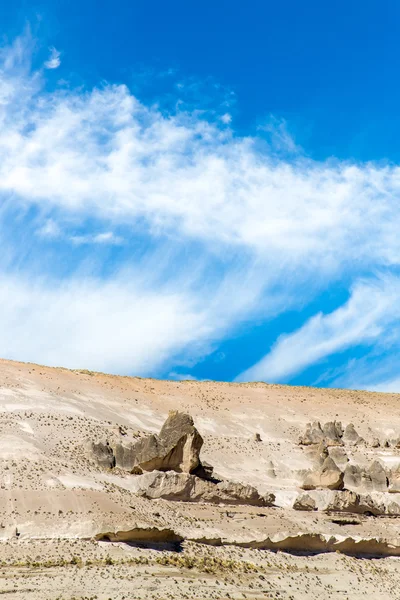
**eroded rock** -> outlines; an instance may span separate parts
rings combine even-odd
[[[192,473],[200,466],[200,451],[203,444],[203,439],[195,427],[191,416],[185,413],[172,411],[169,415],[161,430],[159,435],[152,434],[134,443],[126,444],[117,444],[115,448],[116,465],[121,468],[130,472],[139,471],[167,471],[172,470],[177,472]]]
[[[358,434],[353,424],[354,423],[349,423],[346,427],[343,434],[343,442],[347,445],[356,446],[354,445],[359,445],[365,443],[363,438]]]
[[[293,505],[293,509],[295,510],[302,511],[313,511],[317,509],[315,500],[308,494],[300,494],[296,499]]]
[[[300,445],[311,445],[320,443],[324,438],[324,434],[322,430],[320,422],[317,421],[312,423],[308,423],[304,435],[300,437],[299,442]]]
[[[324,488],[334,490],[339,490],[343,488],[344,474],[338,467],[331,457],[328,456],[325,460],[320,470],[308,473],[301,487],[305,490],[311,490],[320,488]]]
[[[88,441],[86,445],[89,454],[92,459],[96,462],[99,467],[108,469],[115,467],[115,457],[113,451],[108,442],[96,442]]]
[[[254,487],[230,481],[223,481],[216,484],[186,473],[171,472],[155,472],[144,475],[140,483],[141,487],[137,494],[150,499],[164,499],[173,501],[194,502],[207,502],[215,504],[240,504],[258,506],[272,506],[276,498],[272,493],[262,496]]]

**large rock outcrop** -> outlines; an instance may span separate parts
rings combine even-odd
[[[262,495],[252,486],[229,481],[223,481],[216,484],[186,473],[171,472],[155,472],[142,475],[138,483],[139,488],[137,494],[150,499],[161,499],[186,502],[204,502],[216,504],[238,504],[258,506],[272,506],[276,497],[272,494]]]
[[[147,471],[175,471],[179,473],[191,473],[200,467],[200,451],[203,444],[203,439],[195,427],[191,416],[185,413],[173,411],[169,415],[158,436],[153,434],[134,443],[116,444],[115,451],[116,466],[133,473],[139,473]]]
[[[353,423],[349,423],[344,430],[342,424],[340,421],[330,421],[321,426],[321,422],[315,421],[315,422],[307,424],[306,430],[299,440],[299,444],[307,446],[319,444],[322,442],[326,447],[348,445],[353,446],[365,443],[363,438],[356,431]]]
[[[385,504],[380,499],[374,498],[370,495],[360,494],[347,490],[342,492],[337,492],[331,500],[326,509],[327,511],[353,513],[363,514],[377,516],[386,514]]]
[[[325,460],[320,469],[308,473],[305,478],[301,487],[305,490],[312,490],[320,488],[335,490],[339,490],[343,488],[344,474],[338,467],[331,457],[328,456]]]
[[[344,474],[344,486],[348,489],[355,489],[361,492],[384,492],[388,491],[388,476],[384,467],[379,461],[375,460],[368,469],[361,468],[360,466],[353,464],[348,464],[345,469]]]

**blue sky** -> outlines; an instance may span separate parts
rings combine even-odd
[[[16,1],[0,5],[2,44],[0,56],[0,355],[8,358],[144,376],[242,381],[248,380],[400,391],[400,236],[400,121],[399,117],[400,9],[396,2],[306,2],[205,2],[63,1]]]

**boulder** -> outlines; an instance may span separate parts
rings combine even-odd
[[[364,443],[364,439],[358,434],[353,424],[354,423],[349,423],[346,427],[343,434],[343,442],[347,445],[353,445],[351,446],[359,445],[363,443]]]
[[[333,445],[341,445],[342,443],[341,438],[343,434],[342,424],[339,422],[333,421],[335,422],[328,422],[324,424],[323,429],[323,433],[325,441],[328,446]]]
[[[223,481],[216,484],[186,473],[171,472],[155,472],[143,475],[139,483],[140,487],[137,493],[142,496],[151,499],[164,499],[172,501],[197,502],[206,502],[216,504],[238,504],[258,506],[272,506],[275,500],[274,494],[260,495],[254,487],[230,481]]]
[[[343,446],[331,446],[328,450],[328,454],[340,469],[344,470],[348,463],[349,459],[345,450]]]
[[[375,439],[374,437],[371,444],[372,448],[376,448],[380,447],[380,443],[379,439],[375,437]]]
[[[345,490],[336,492],[326,508],[327,511],[340,512],[358,512],[358,508],[360,500],[360,495],[352,491]]]
[[[300,445],[308,445],[319,444],[324,438],[324,434],[321,427],[320,422],[315,422],[311,423],[308,423],[304,435],[300,437],[299,442]]]
[[[361,486],[362,478],[362,472],[361,468],[357,465],[353,464],[348,464],[344,471],[344,487],[347,489],[359,488]]]
[[[343,480],[344,476],[342,471],[337,466],[335,462],[328,456],[319,470],[308,473],[301,487],[305,490],[311,490],[319,488],[324,488],[334,490],[339,490],[343,488]]]
[[[377,460],[375,460],[368,469],[366,473],[368,480],[368,485],[370,481],[370,490],[375,491],[386,492],[388,488],[388,479],[386,471],[382,464]]]
[[[382,502],[373,498],[369,495],[361,495],[351,491],[346,490],[341,492],[337,492],[329,503],[326,509],[327,511],[353,513],[376,516],[385,514],[385,507]]]
[[[130,472],[159,471],[167,471],[172,470],[178,472],[191,473],[201,466],[199,455],[204,441],[194,425],[192,418],[189,414],[171,411],[161,430],[159,435],[152,434],[134,443],[126,444],[117,444],[115,448],[116,465],[121,468]]]
[[[360,499],[358,508],[358,512],[368,515],[377,516],[384,515],[386,511],[383,502],[378,500],[374,498],[369,495],[360,495]]]
[[[367,470],[361,468],[357,465],[347,465],[344,474],[344,486],[348,489],[356,489],[360,491],[371,492],[384,492],[388,491],[388,479],[386,471],[382,464],[379,461],[375,460]]]
[[[90,458],[96,462],[99,467],[108,469],[115,467],[115,457],[113,451],[108,442],[99,442],[87,441],[87,449],[89,453]]]
[[[293,509],[295,510],[302,511],[312,511],[317,510],[316,503],[314,499],[308,494],[300,494],[296,499],[293,505]]]

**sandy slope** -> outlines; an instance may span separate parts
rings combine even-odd
[[[313,466],[311,454],[297,442],[308,421],[340,420],[345,425],[351,422],[367,441],[377,437],[382,441],[400,436],[400,395],[255,384],[234,384],[210,382],[172,382],[123,377],[4,361],[0,361],[0,539],[0,557],[3,563],[0,591],[16,598],[123,598],[180,597],[289,598],[359,597],[378,589],[381,598],[398,598],[397,558],[362,561],[333,553],[302,557],[242,547],[303,534],[323,535],[328,540],[384,538],[394,547],[400,544],[400,519],[361,517],[359,525],[338,525],[325,512],[303,513],[291,510],[304,470]],[[117,471],[103,471],[90,460],[84,445],[87,439],[115,442],[121,439],[120,427],[132,438],[158,431],[171,408],[189,412],[205,441],[202,458],[213,464],[219,476],[256,486],[261,492],[275,492],[277,508],[229,507],[146,500],[135,495],[140,478]],[[153,526],[172,528],[185,538],[181,554],[168,549],[151,550],[118,543],[93,542],[93,537],[102,532]],[[368,445],[351,451],[351,460],[368,465],[376,456],[390,468],[400,464],[400,451],[393,447],[373,449]],[[219,560],[211,567],[194,560],[203,555]],[[195,542],[217,540],[224,545],[217,548]],[[331,492],[315,492],[323,505]],[[254,441],[256,431],[263,442]]]

